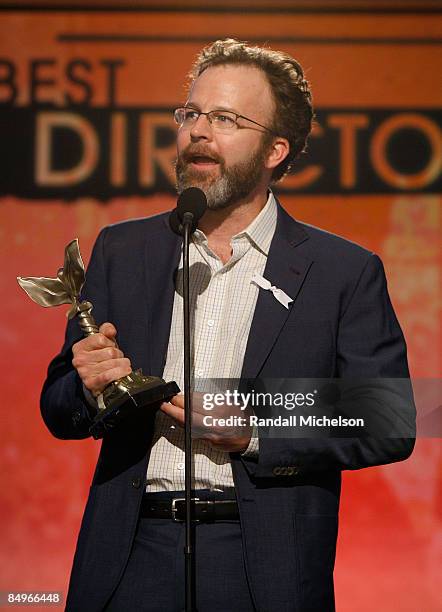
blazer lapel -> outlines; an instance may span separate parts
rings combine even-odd
[[[278,203],[278,212],[277,225],[270,249],[264,275],[272,284],[286,292],[292,299],[288,309],[276,300],[271,291],[260,289],[250,331],[243,363],[242,378],[255,378],[259,373],[265,361],[277,339],[289,315],[313,261],[300,256],[295,250],[298,245],[308,239],[308,235],[299,223],[290,217]]]
[[[168,223],[168,215],[163,218],[164,224],[159,231],[148,240],[145,251],[147,291],[148,299],[148,328],[149,348],[151,369],[149,374],[156,376],[161,376],[166,361],[174,298],[174,284],[175,274],[180,261],[182,239],[171,232]]]

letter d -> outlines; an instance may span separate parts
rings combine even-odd
[[[97,164],[99,153],[99,145],[95,131],[91,124],[86,119],[72,113],[62,112],[42,112],[37,115],[35,156],[36,162],[36,184],[49,187],[69,186],[80,182],[87,178],[94,170]],[[77,165],[67,170],[55,170],[51,168],[52,150],[52,135],[54,128],[70,129],[78,135],[83,145],[83,156]]]

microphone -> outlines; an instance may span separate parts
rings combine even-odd
[[[201,189],[195,187],[191,187],[184,190],[179,196],[177,204],[177,208],[172,211],[169,218],[169,225],[173,232],[182,236],[184,229],[184,225],[189,225],[190,235],[196,230],[198,222],[204,214],[207,208],[207,197]]]

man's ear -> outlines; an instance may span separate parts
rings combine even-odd
[[[280,137],[275,137],[273,141],[269,146],[265,167],[272,169],[279,165],[282,161],[286,158],[290,151],[290,145],[287,139]]]

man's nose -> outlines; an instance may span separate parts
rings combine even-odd
[[[198,118],[193,125],[190,131],[190,136],[192,140],[198,140],[202,138],[208,140],[212,140],[212,127],[207,116],[208,115],[200,114]]]

